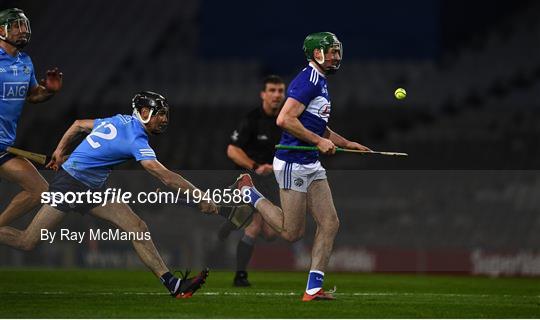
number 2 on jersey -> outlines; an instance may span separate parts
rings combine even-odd
[[[98,141],[94,141],[93,136],[107,140],[111,140],[115,138],[117,135],[117,130],[115,126],[110,123],[101,122],[86,138],[86,140],[91,146],[91,147],[95,149],[100,147],[101,145]],[[109,132],[107,133],[97,131],[102,128],[104,128],[109,130]]]

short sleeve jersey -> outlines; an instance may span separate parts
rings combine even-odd
[[[299,120],[305,128],[320,136],[323,136],[329,120],[331,109],[331,102],[327,86],[327,78],[321,73],[311,64],[301,71],[289,86],[287,96],[302,103],[306,108],[300,116]],[[320,154],[316,151],[310,152],[287,150],[276,150],[276,157],[282,161],[305,164],[317,162]],[[279,144],[294,146],[309,146],[309,144],[299,139],[284,130]]]
[[[0,152],[4,150],[15,143],[17,125],[29,90],[38,85],[36,79],[32,62],[29,56],[25,52],[20,52],[14,57],[13,57],[0,48],[0,120]]]
[[[103,186],[108,178],[113,166],[117,165],[132,159],[139,161],[144,160],[155,160],[156,156],[154,150],[149,146],[148,137],[141,122],[136,117],[129,115],[116,115],[114,117],[94,120],[94,126],[92,131],[78,146],[62,166],[64,170],[77,180],[92,188],[98,188]]]
[[[271,164],[273,160],[274,154],[275,146],[279,141],[281,134],[281,130],[276,124],[276,117],[268,116],[260,106],[246,114],[241,120],[238,126],[231,135],[230,144],[234,145],[242,149],[251,159],[260,164]]]

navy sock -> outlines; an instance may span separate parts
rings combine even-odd
[[[252,207],[256,207],[258,202],[263,199],[265,199],[265,197],[254,187],[248,187],[246,186],[242,188],[242,193],[245,194],[247,193],[244,192],[248,192],[247,195],[248,193],[250,199],[250,203],[254,206]]]
[[[176,278],[172,273],[168,272],[164,273],[160,278],[161,281],[170,292],[173,293],[177,290],[180,284],[180,279]]]
[[[324,272],[317,270],[310,270],[306,289],[306,293],[312,295],[316,293],[321,289],[322,289],[324,278]]]

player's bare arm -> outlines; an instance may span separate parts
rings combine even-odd
[[[332,130],[327,126],[324,134],[324,138],[326,138],[332,141],[336,146],[348,149],[358,150],[365,151],[371,151],[371,149],[361,144],[347,139]]]
[[[76,120],[65,133],[61,139],[58,145],[52,155],[50,162],[45,166],[56,171],[57,171],[62,164],[68,158],[67,151],[72,145],[76,140],[80,133],[88,133],[92,130],[94,123],[94,119],[86,119],[82,120]]]
[[[276,122],[278,126],[287,131],[299,139],[314,145],[316,145],[320,152],[324,154],[334,154],[336,150],[336,146],[331,140],[318,135],[304,127],[298,118],[306,108],[302,103],[293,98],[289,97],[286,102],[279,115]]]
[[[259,164],[248,156],[245,151],[241,148],[230,143],[227,148],[227,155],[233,162],[239,166],[248,170],[253,170],[259,175],[270,175],[273,171],[272,165],[267,163],[263,164]]]
[[[45,78],[40,80],[40,84],[30,89],[28,94],[26,100],[31,103],[39,103],[44,102],[48,100],[58,92],[61,90],[63,83],[63,75],[56,66],[51,70],[47,70]]]
[[[142,160],[140,162],[144,169],[154,176],[158,178],[161,182],[170,188],[173,189],[189,190],[191,192],[198,189],[192,184],[180,175],[168,169],[162,164],[157,160]],[[199,204],[200,208],[203,213],[212,213],[217,214],[218,212],[217,206],[212,202],[201,201]]]
[[[256,161],[255,161],[249,157],[243,149],[234,145],[230,144],[229,144],[227,148],[227,156],[236,164],[241,167],[249,170],[253,169],[256,164]]]

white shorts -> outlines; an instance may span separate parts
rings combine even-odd
[[[279,185],[280,189],[293,190],[300,192],[307,193],[308,188],[313,181],[326,179],[326,170],[324,169],[319,161],[309,164],[302,164],[286,162],[274,157],[273,164],[273,168],[276,179]]]

